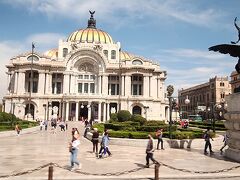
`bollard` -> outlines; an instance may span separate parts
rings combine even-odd
[[[156,164],[155,165],[155,176],[154,180],[159,180],[159,170],[160,164],[158,163]]]
[[[53,180],[53,166],[51,164],[49,167],[48,176],[48,180]]]

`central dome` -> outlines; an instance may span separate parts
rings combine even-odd
[[[75,42],[79,42],[84,43],[84,42],[91,43],[95,42],[96,43],[101,43],[108,44],[108,43],[112,44],[113,42],[113,41],[110,35],[107,33],[99,29],[93,28],[87,28],[85,29],[81,29],[76,31],[72,33],[71,34],[67,39],[67,41]]]
[[[85,29],[81,29],[76,31],[72,33],[71,34],[67,39],[68,42],[78,42],[85,43],[85,42],[89,43],[93,43],[93,42],[97,43],[112,44],[113,42],[113,41],[110,35],[107,33],[101,30],[96,28],[96,21],[93,16],[93,14],[96,12],[94,11],[89,11],[91,15],[90,19],[88,21],[88,27]]]

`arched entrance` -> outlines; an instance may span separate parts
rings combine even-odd
[[[29,104],[27,104],[25,108],[25,115],[26,115],[30,113],[33,119],[34,119],[34,114],[35,116],[34,111],[35,113],[35,108],[33,104],[30,104],[30,108],[29,109]]]
[[[137,114],[141,115],[142,114],[142,110],[141,107],[137,106],[134,106],[132,110],[132,114]]]

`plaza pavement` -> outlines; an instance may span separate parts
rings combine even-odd
[[[83,125],[79,122],[68,122],[69,127],[67,132],[61,132],[59,126],[56,134],[53,134],[50,130],[46,131],[40,131],[37,129],[29,130],[24,134],[25,130],[19,137],[13,132],[4,133],[5,135],[0,134],[0,177],[4,175],[9,175],[20,172],[25,172],[36,168],[47,163],[53,162],[63,168],[54,166],[53,180],[76,179],[123,179],[153,179],[154,175],[154,168],[153,164],[150,168],[143,168],[145,161],[145,151],[146,141],[136,141],[138,145],[129,144],[129,146],[124,145],[118,140],[109,147],[113,156],[98,160],[92,152],[92,146],[91,142],[81,136],[81,143],[78,158],[83,166],[79,171],[73,172],[69,171],[69,159],[68,144],[71,138],[71,127],[77,127],[83,135]],[[235,180],[240,179],[240,168],[235,169],[226,172],[199,174],[180,171],[179,169],[186,169],[192,171],[203,171],[207,172],[230,168],[235,166],[239,166],[240,164],[226,159],[218,152],[222,144],[222,137],[218,137],[212,143],[215,153],[212,157],[203,155],[203,149],[204,139],[194,140],[190,149],[172,149],[167,146],[167,142],[165,141],[166,148],[155,152],[153,157],[165,165],[160,167],[159,172],[160,179],[227,179]],[[0,178],[0,179],[32,180],[47,179],[48,175],[48,166],[36,171],[19,176],[12,176],[8,178]],[[126,174],[121,174],[121,172],[126,172],[130,170],[137,171]],[[90,173],[90,175],[85,175],[81,172]],[[119,176],[113,175],[117,172]],[[128,141],[123,139],[122,141]]]

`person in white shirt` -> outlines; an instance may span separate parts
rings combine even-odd
[[[79,168],[80,163],[79,162],[77,158],[79,146],[80,144],[79,136],[80,138],[79,134],[77,137],[76,132],[78,133],[78,131],[76,130],[73,135],[72,140],[72,142],[70,144],[70,148],[69,150],[71,154],[70,157],[71,167],[71,171]],[[75,168],[74,166],[76,163],[77,167]]]

